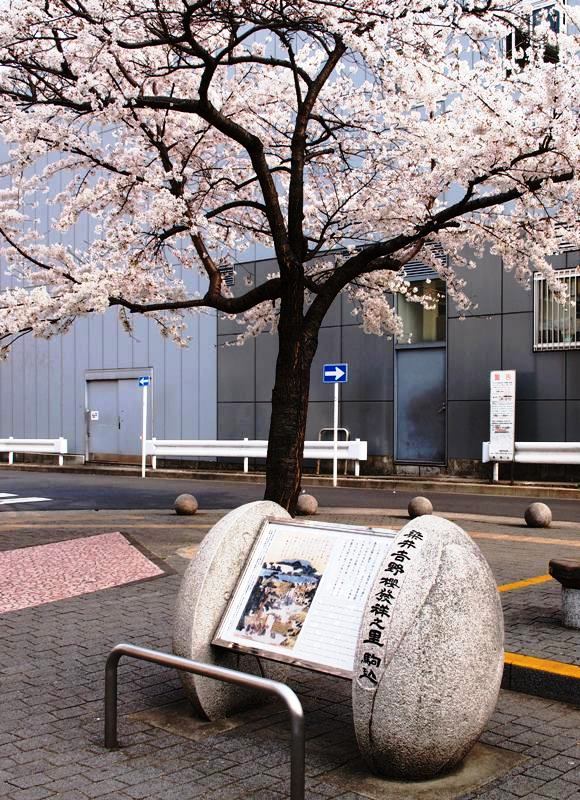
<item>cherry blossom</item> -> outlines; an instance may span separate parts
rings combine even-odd
[[[542,16],[534,4],[517,0],[456,0],[432,5],[420,0],[297,0],[288,4],[230,0],[10,0],[0,22],[0,134],[10,155],[0,167],[0,233],[13,283],[0,297],[0,334],[5,350],[25,331],[42,337],[64,332],[78,316],[118,307],[126,328],[135,312],[155,318],[165,333],[183,345],[186,315],[208,307],[238,317],[247,336],[277,330],[280,344],[270,437],[268,494],[291,508],[298,492],[310,369],[321,322],[336,296],[347,292],[366,332],[403,335],[390,295],[407,292],[404,265],[419,257],[444,277],[449,295],[464,314],[471,308],[464,276],[487,247],[524,285],[538,269],[563,300],[566,292],[549,263],[563,236],[580,247],[578,171],[580,137],[578,127],[578,6],[554,2]],[[219,269],[236,265],[255,244],[271,249],[280,272],[233,295],[226,288]],[[191,295],[187,275],[197,269],[208,279],[203,296]],[[40,229],[37,209],[46,208],[52,221],[48,238]],[[507,56],[506,42],[516,29],[525,33]],[[432,256],[435,241],[449,255],[448,264]],[[91,237],[79,247],[74,231],[91,229]],[[281,378],[286,370],[292,375],[292,387]]]

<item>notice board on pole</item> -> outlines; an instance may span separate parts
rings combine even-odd
[[[513,461],[514,457],[515,437],[515,418],[516,374],[515,370],[499,370],[490,372],[490,434],[489,457],[491,461]]]
[[[263,526],[213,639],[212,644],[348,678],[352,677],[359,630],[366,599],[381,564],[388,553],[395,535],[394,530],[345,525],[281,520],[269,518]]]

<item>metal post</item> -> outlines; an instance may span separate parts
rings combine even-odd
[[[249,471],[249,459],[246,455],[243,460],[243,467],[244,473],[248,473]],[[244,437],[244,442],[248,441],[248,437]]]
[[[360,477],[360,462],[357,457],[355,461],[355,477]],[[359,437],[354,441],[359,442],[361,442],[360,441]]]
[[[499,481],[499,462],[493,462],[493,470],[492,481],[495,483]]]
[[[305,790],[305,739],[303,710],[299,699],[293,690],[284,684],[273,680],[215,665],[204,664],[170,654],[128,644],[118,644],[110,653],[106,661],[105,676],[105,747],[112,749],[120,747],[117,736],[117,676],[119,660],[123,655],[215,679],[267,692],[276,696],[284,702],[291,720],[291,800],[304,800]]]
[[[147,426],[148,387],[145,385],[142,390],[143,394],[142,417],[142,450],[141,477],[145,479],[146,473],[146,448]]]
[[[14,460],[14,455],[13,451],[9,451],[8,457],[8,461],[9,465],[12,465]],[[10,435],[9,439],[13,439],[12,435],[11,437]]]
[[[333,487],[337,487],[337,476],[338,472],[337,468],[338,454],[338,427],[339,405],[339,386],[338,382],[335,382],[334,387],[334,431],[333,454]]]

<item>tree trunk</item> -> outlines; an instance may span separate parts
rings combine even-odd
[[[311,364],[317,348],[317,334],[305,330],[303,315],[303,286],[294,286],[287,296],[282,297],[278,329],[279,347],[273,391],[266,472],[266,483],[265,498],[276,502],[294,515],[301,486],[303,452],[308,407]]]

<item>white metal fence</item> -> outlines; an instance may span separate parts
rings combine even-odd
[[[196,458],[210,457],[227,458],[243,458],[244,472],[249,472],[249,458],[266,458],[268,444],[267,440],[162,440],[153,438],[145,441],[145,455],[150,456],[152,469],[157,469],[157,457],[175,458],[179,457]],[[360,476],[360,461],[367,460],[367,442],[357,439],[350,441],[338,441],[338,460],[354,461],[354,476]],[[306,441],[304,447],[304,459],[334,459],[334,441]],[[141,473],[145,475],[145,468]]]
[[[0,452],[8,452],[8,464],[14,464],[14,453],[39,454],[53,454],[58,455],[58,462],[61,467],[63,464],[63,455],[68,453],[68,446],[67,439],[61,437],[56,439],[21,439],[11,437],[0,440]]]

